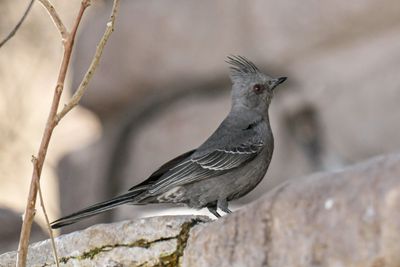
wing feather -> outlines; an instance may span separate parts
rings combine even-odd
[[[263,142],[246,142],[242,144],[221,149],[222,148],[216,149],[206,154],[195,157],[193,155],[189,158],[171,169],[167,172],[157,181],[153,184],[149,190],[149,194],[153,194],[161,190],[168,190],[175,186],[186,184],[221,175],[234,169],[246,163],[250,160],[257,156],[264,146]]]

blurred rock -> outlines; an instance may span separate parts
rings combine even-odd
[[[175,216],[157,217],[93,226],[85,230],[62,236],[56,239],[61,266],[173,266],[208,267],[219,266],[286,267],[290,266],[307,267],[314,266],[335,267],[339,266],[354,267],[378,266],[393,267],[400,267],[400,212],[400,154],[381,156],[340,171],[320,173],[286,182],[257,201],[232,214],[213,222],[204,217],[188,216]],[[48,240],[31,245],[28,256],[28,266],[54,266],[50,244]],[[16,253],[12,252],[0,255],[0,266],[14,266]]]
[[[226,77],[226,69],[224,61],[227,55],[239,53],[253,59],[259,64],[287,68],[293,60],[304,59],[311,55],[334,48],[377,37],[381,33],[395,28],[399,23],[398,19],[400,3],[393,0],[385,0],[381,2],[356,0],[350,4],[343,0],[328,4],[310,0],[299,3],[291,1],[267,1],[259,0],[250,2],[221,0],[217,1],[162,1],[126,1],[122,3],[116,29],[106,48],[99,68],[82,103],[103,117],[122,110],[134,100],[139,103],[149,96],[167,90],[176,90],[180,87],[186,88],[220,77]],[[85,24],[77,44],[74,60],[73,90],[77,87],[91,59],[108,17],[112,2],[91,9],[90,23]]]
[[[22,219],[21,214],[18,214],[8,209],[4,208],[0,208],[0,254],[8,251],[15,250],[18,248],[21,227],[22,225]],[[33,223],[31,231],[31,236],[30,238],[31,242],[36,242],[48,238],[48,235],[44,233],[42,229],[35,223]]]
[[[88,206],[96,202],[106,199],[108,186],[107,171],[110,166],[106,163],[110,161],[108,151],[112,150],[113,142],[116,138],[108,138],[107,132],[103,132],[102,138],[97,142],[81,149],[72,152],[62,158],[58,165],[59,185],[59,193],[61,197],[60,206],[62,214],[69,214],[74,212],[81,208]],[[81,229],[86,226],[92,225],[96,223],[110,221],[110,213],[104,213],[97,216],[67,227],[61,231],[71,231]]]
[[[383,152],[392,152],[400,150],[400,140],[397,136],[400,129],[400,107],[398,103],[400,99],[400,80],[396,70],[400,68],[400,56],[398,52],[400,48],[400,29],[389,29],[373,38],[367,36],[362,40],[357,40],[345,46],[326,50],[317,55],[310,55],[306,58],[293,63],[290,69],[295,81],[303,80],[298,86],[297,98],[313,106],[317,112],[324,132],[326,149],[348,162],[355,162]],[[275,106],[285,105],[288,110],[294,102],[283,104],[279,103]],[[286,99],[283,93],[279,99],[283,103]]]
[[[374,1],[336,1],[330,4],[310,0],[299,3],[291,1],[256,1],[248,2],[219,0],[215,1],[123,1],[115,32],[106,48],[98,70],[82,103],[98,115],[103,124],[103,137],[89,146],[65,157],[60,168],[62,215],[87,205],[112,197],[144,179],[161,164],[173,157],[199,145],[208,137],[229,110],[228,70],[224,60],[228,54],[241,54],[249,58],[271,75],[284,75],[289,77],[288,83],[277,92],[271,107],[271,121],[275,139],[275,152],[266,178],[252,193],[238,201],[239,205],[249,202],[291,177],[296,177],[320,170],[333,170],[371,156],[400,150],[400,139],[396,137],[400,131],[400,80],[397,75],[400,59],[399,21],[400,3],[394,0]],[[111,2],[94,7],[78,41],[73,66],[72,89],[76,88],[88,65],[107,19]],[[97,217],[81,225],[137,216],[142,213],[130,207],[114,211],[104,217]]]
[[[400,154],[379,157],[338,172],[321,173],[290,181],[270,192],[260,200],[214,223],[197,227],[191,232],[183,259],[183,266],[197,267],[220,266],[250,266],[255,267],[268,266],[281,267],[296,266],[300,267],[321,266],[327,267],[332,266],[360,267],[375,266],[396,267],[400,266],[400,212]]]

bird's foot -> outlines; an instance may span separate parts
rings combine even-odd
[[[210,213],[211,212],[215,217],[220,218],[221,216],[217,211],[217,206],[211,206],[207,207]]]

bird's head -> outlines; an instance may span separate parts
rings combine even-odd
[[[287,78],[286,77],[272,78],[260,71],[255,64],[244,57],[240,56],[228,56],[227,64],[230,64],[230,77],[233,84],[232,93],[232,107],[235,109],[249,109],[260,113],[265,114],[267,111],[275,90],[277,86],[284,82]]]

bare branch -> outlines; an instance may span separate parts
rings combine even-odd
[[[39,194],[40,202],[41,207],[45,217],[47,227],[51,242],[53,253],[54,258],[56,266],[59,267],[59,263],[58,259],[57,250],[55,244],[53,233],[50,224],[46,210],[44,202],[41,188],[39,179],[37,185]],[[34,165],[37,164],[37,159],[34,157],[32,157],[32,162]]]
[[[57,123],[72,109],[77,105],[85,92],[87,90],[88,84],[92,78],[95,71],[98,65],[104,48],[111,34],[114,30],[115,20],[118,10],[120,0],[115,0],[114,2],[109,21],[107,23],[106,29],[99,43],[98,43],[96,51],[91,63],[83,79],[78,88],[73,95],[71,99],[57,115],[56,119]]]
[[[77,16],[73,27],[71,33],[68,32],[49,0],[39,0],[48,11],[54,22],[59,30],[63,40],[64,52],[51,106],[46,125],[42,138],[37,157],[34,157],[34,163],[28,199],[25,211],[18,249],[17,264],[18,267],[26,267],[26,261],[30,234],[32,224],[35,214],[35,208],[38,190],[50,233],[51,230],[44,206],[39,183],[41,174],[49,143],[54,129],[60,120],[71,108],[77,104],[71,104],[70,108],[60,115],[56,115],[62,93],[76,34],[84,12],[91,2],[90,0],[82,0],[81,7]],[[85,77],[77,91],[79,95],[74,97],[71,101],[78,103],[83,93],[97,66],[104,47],[110,35],[114,28],[114,24],[119,4],[119,0],[114,0],[113,7],[110,20],[107,24],[106,32],[97,47],[95,57]],[[58,263],[52,232],[51,235],[52,242],[56,263]]]
[[[54,7],[49,0],[39,0],[40,2],[48,12],[52,19],[55,25],[59,31],[61,35],[63,42],[67,39],[69,35],[67,30],[58,14],[55,9]]]
[[[48,10],[59,29],[64,40],[64,53],[56,85],[50,110],[42,138],[37,157],[36,164],[34,164],[28,198],[23,221],[18,249],[17,264],[18,267],[25,267],[28,249],[31,228],[35,214],[35,208],[38,189],[38,185],[40,178],[49,143],[54,129],[56,125],[56,116],[69,64],[77,28],[82,18],[82,16],[90,1],[83,0],[72,31],[69,35],[53,7]],[[44,3],[49,4],[48,0],[38,0]],[[46,8],[49,8],[45,5]]]
[[[91,0],[82,0],[81,5],[81,7],[78,14],[77,19],[76,19],[73,27],[70,34],[71,40],[71,48],[72,48],[79,24],[80,24],[83,14],[87,7],[89,7],[91,3]]]
[[[23,15],[19,21],[12,30],[0,43],[0,48],[8,41],[13,37],[20,27],[24,21],[28,14],[31,9],[32,6],[34,2],[34,0],[31,0],[28,6]]]

